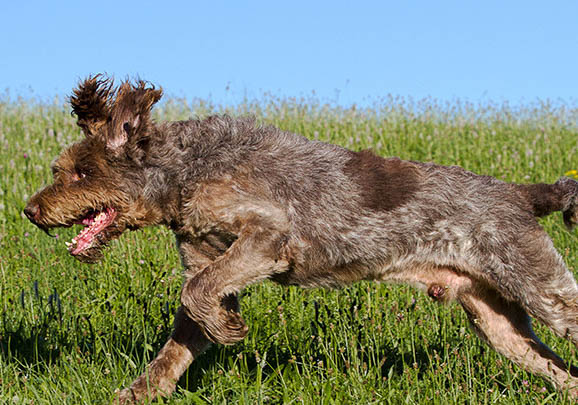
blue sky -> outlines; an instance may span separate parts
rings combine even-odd
[[[243,96],[257,97],[266,91],[281,96],[310,95],[313,90],[320,99],[344,104],[359,103],[389,94],[419,98],[430,96],[435,98],[527,102],[543,99],[562,99],[575,104],[578,92],[578,2],[574,1],[374,1],[255,1],[152,2],[142,1],[4,2],[0,27],[0,90],[9,89],[9,95],[33,96],[49,99],[56,95],[66,96],[80,79],[92,73],[105,72],[120,79],[136,75],[162,86],[170,96],[209,98],[218,103],[237,103]]]

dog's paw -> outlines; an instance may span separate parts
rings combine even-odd
[[[115,393],[114,398],[112,403],[115,405],[132,404],[137,403],[137,399],[130,388],[126,388],[120,391],[118,389]]]
[[[130,387],[126,388],[121,391],[117,390],[114,397],[113,404],[139,404],[148,403],[158,397],[168,397],[173,393],[176,387],[176,382],[169,378],[163,375],[162,370],[157,369],[159,363],[153,362],[150,369],[135,380]]]
[[[215,343],[230,345],[236,343],[244,338],[248,332],[248,328],[238,311],[238,301],[236,295],[232,294],[224,296],[220,295],[215,289],[208,289],[207,286],[211,287],[210,283],[202,282],[197,278],[192,278],[186,282],[181,295],[181,302],[188,316],[199,324],[207,338]]]
[[[210,340],[216,343],[227,345],[232,345],[244,339],[248,332],[248,328],[240,314],[236,312],[227,310],[221,307],[219,307],[209,323],[205,323],[205,333]]]

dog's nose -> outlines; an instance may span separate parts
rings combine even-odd
[[[28,218],[31,222],[36,223],[36,219],[40,212],[40,206],[37,204],[30,204],[25,207],[24,212],[24,213]]]

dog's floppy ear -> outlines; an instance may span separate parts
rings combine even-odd
[[[139,140],[147,137],[147,130],[150,123],[150,112],[153,105],[161,99],[162,95],[162,88],[156,89],[153,84],[140,80],[134,85],[129,82],[125,82],[119,87],[112,114],[115,130],[109,134],[107,141],[107,147],[112,150],[117,150],[122,147],[130,140],[137,144]]]
[[[95,135],[100,127],[106,123],[110,116],[110,101],[114,92],[113,87],[113,81],[100,75],[89,77],[79,84],[77,88],[73,90],[73,94],[70,98],[70,102],[72,107],[72,113],[77,116],[77,124],[87,136]]]

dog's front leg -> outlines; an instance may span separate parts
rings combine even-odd
[[[203,333],[199,325],[187,316],[183,307],[180,307],[175,317],[174,330],[170,338],[153,361],[147,366],[147,370],[132,383],[130,387],[124,389],[117,394],[117,403],[127,403],[140,402],[153,399],[159,395],[164,396],[170,395],[175,389],[177,381],[186,370],[193,360],[207,348],[210,342]]]
[[[240,292],[245,286],[265,279],[276,273],[284,272],[289,266],[288,262],[281,257],[280,250],[283,244],[283,233],[275,229],[268,228],[259,223],[252,223],[245,226],[236,240],[224,254],[209,265],[186,281],[182,290],[181,301],[188,314],[194,321],[198,322],[209,339],[214,342],[224,344],[233,344],[243,339],[247,333],[248,329],[239,313],[228,309],[223,305],[230,295]]]
[[[177,381],[194,359],[208,347],[210,343],[198,323],[189,318],[184,307],[180,306],[175,316],[174,330],[169,339],[153,361],[148,365],[146,371],[141,375],[127,388],[119,392],[116,396],[115,403],[122,404],[152,400],[158,396],[168,396],[174,391]],[[196,274],[215,260],[219,253],[206,243],[198,240],[193,241],[177,236],[177,242],[182,261],[187,273],[191,275]],[[238,310],[238,302],[235,296],[228,296],[231,298],[223,304],[230,310]]]

